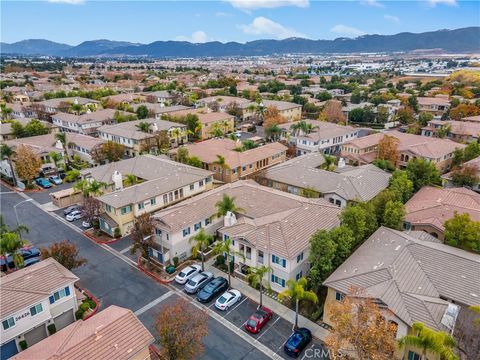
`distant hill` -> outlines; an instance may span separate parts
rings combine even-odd
[[[105,56],[138,56],[161,57],[196,57],[247,56],[295,53],[310,53],[314,54],[331,53],[388,52],[439,49],[445,52],[471,52],[480,51],[480,27],[470,27],[452,30],[442,30],[420,33],[401,33],[393,35],[365,35],[354,39],[348,38],[338,38],[334,40],[314,40],[299,38],[292,38],[281,40],[259,40],[248,42],[244,44],[233,42],[224,43],[218,42],[210,42],[198,44],[182,41],[158,41],[148,44],[137,44],[126,42],[103,40],[87,41],[75,46],[54,43],[47,40],[26,40],[11,44],[1,43],[1,52],[5,54],[45,55],[72,57]]]

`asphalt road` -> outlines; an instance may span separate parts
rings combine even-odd
[[[147,307],[148,309],[139,315],[139,318],[150,331],[155,335],[154,322],[154,315],[158,313],[162,307],[175,300],[176,294],[157,304],[154,302],[163,296],[168,296],[169,288],[155,282],[133,266],[108,251],[108,247],[99,246],[58,220],[46,213],[30,202],[26,202],[17,206],[19,222],[27,226],[30,230],[28,234],[23,236],[33,245],[37,247],[44,247],[56,242],[66,239],[76,244],[81,256],[87,259],[87,263],[81,267],[72,271],[80,278],[79,284],[88,290],[101,301],[101,309],[113,304],[127,308],[135,312]],[[267,359],[268,357],[216,320],[209,318],[209,335],[204,339],[205,351],[201,358],[206,359]],[[25,199],[0,184],[1,196],[0,209],[7,225],[14,227],[16,222],[13,206]],[[41,203],[45,203],[46,197],[37,193],[31,196]],[[129,246],[122,243],[119,247]],[[150,304],[155,305],[148,308]]]

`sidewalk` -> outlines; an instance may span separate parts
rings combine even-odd
[[[264,294],[262,300],[264,306],[270,309],[281,317],[293,324],[295,317],[295,311],[292,310]],[[299,327],[305,327],[312,331],[313,336],[323,341],[324,341],[329,334],[329,331],[319,325],[304,317],[299,314]],[[259,301],[259,291],[253,288],[243,281],[231,276],[231,287],[237,289],[244,295],[258,303]],[[205,263],[205,270],[213,273],[216,277],[221,276],[225,277],[228,275],[212,265],[213,261],[209,261]]]

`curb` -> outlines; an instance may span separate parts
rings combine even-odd
[[[137,261],[137,265],[139,270],[147,275],[151,277],[158,282],[162,284],[166,285],[174,281],[174,279],[169,280],[165,280],[158,277],[159,276],[155,274],[148,270],[142,265],[140,260],[141,256],[138,256]]]
[[[75,285],[75,286],[79,291],[83,293],[94,301],[96,305],[95,309],[82,320],[85,321],[91,317],[96,314],[100,306],[100,301],[87,290],[79,287],[80,286]]]
[[[106,245],[110,244],[115,243],[123,239],[125,237],[115,238],[111,240],[104,241],[100,240],[94,236],[88,233],[88,230],[86,230],[82,232],[84,235],[93,241],[98,244],[106,244]]]

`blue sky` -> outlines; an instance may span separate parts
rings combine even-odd
[[[280,0],[173,1],[109,1],[65,0],[9,1],[1,0],[1,40],[8,43],[31,38],[41,38],[76,45],[86,40],[105,39],[147,43],[159,40],[182,40],[201,42],[216,40],[245,42],[257,39],[278,39],[297,36],[315,39],[333,39],[339,37],[354,37],[364,34],[393,34],[406,31],[420,32],[480,25],[480,1],[442,0],[381,1],[373,0],[345,1]]]

